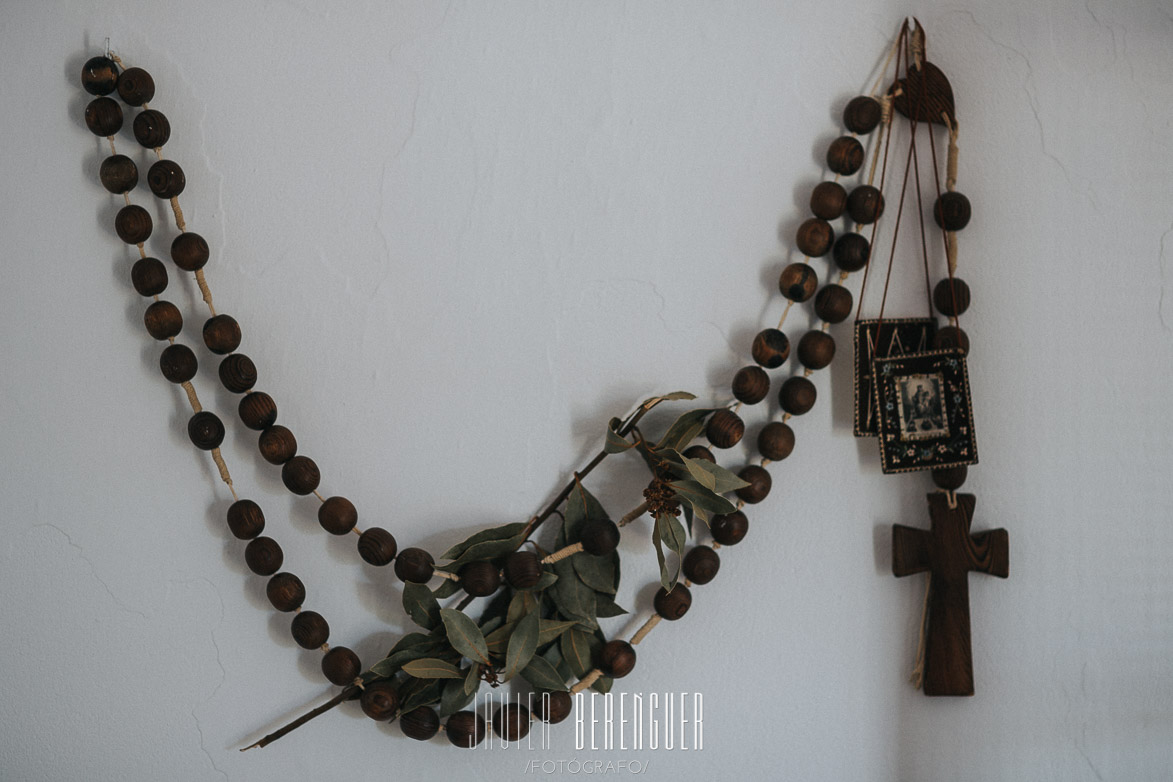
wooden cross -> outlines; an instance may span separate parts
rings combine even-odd
[[[1008,534],[1004,528],[971,535],[970,531],[975,505],[975,495],[935,492],[928,495],[931,524],[930,531],[893,524],[893,574],[898,577],[929,571],[931,575],[928,600],[929,608],[923,686],[925,695],[974,695],[974,687],[968,585],[968,572],[976,571],[1004,578],[1008,577]]]

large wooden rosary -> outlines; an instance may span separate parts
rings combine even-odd
[[[479,688],[521,677],[539,695],[502,705],[488,719],[499,737],[510,742],[527,736],[532,720],[559,723],[572,711],[571,694],[589,688],[604,692],[635,667],[637,647],[661,620],[677,621],[690,610],[692,586],[711,583],[720,568],[719,548],[742,542],[749,528],[744,506],[762,501],[772,488],[768,464],[787,459],[796,441],[790,421],[812,409],[818,395],[812,374],[831,365],[837,346],[827,329],[851,316],[855,298],[844,284],[854,272],[864,271],[855,323],[855,435],[877,438],[884,473],[929,470],[937,490],[929,494],[930,529],[893,526],[893,574],[929,573],[917,673],[926,695],[972,695],[974,691],[968,594],[969,571],[1008,576],[1008,535],[1002,528],[973,535],[974,495],[957,493],[977,455],[966,362],[970,342],[958,321],[971,302],[968,286],[957,275],[957,234],[970,220],[970,202],[956,190],[958,127],[951,88],[943,73],[926,59],[923,29],[905,22],[871,93],[849,101],[842,117],[847,133],[831,143],[826,160],[833,177],[814,188],[810,204],[813,215],[798,228],[794,246],[806,257],[785,267],[778,283],[787,305],[777,326],[762,330],[751,343],[752,361],[732,377],[732,402],[686,411],[656,437],[639,426],[648,412],[663,403],[695,398],[680,391],[649,399],[624,418],[610,419],[602,452],[581,469],[548,506],[528,520],[481,531],[435,557],[421,548],[399,548],[394,534],[380,527],[359,528],[359,513],[349,498],[319,494],[320,470],[278,419],[274,398],[257,389],[257,365],[240,351],[242,332],[236,319],[216,311],[204,271],[213,251],[200,235],[187,229],[178,199],[185,187],[185,172],[161,153],[172,132],[166,116],[150,106],[156,88],[150,75],[107,52],[85,63],[81,85],[95,97],[84,110],[87,127],[110,146],[98,173],[103,186],[126,201],[114,220],[117,237],[138,251],[129,275],[135,291],[151,300],[143,316],[148,334],[166,344],[158,362],[164,378],[182,388],[193,411],[186,430],[194,446],[209,452],[234,501],[227,511],[227,529],[243,542],[247,568],[268,580],[266,593],[275,610],[292,613],[291,635],[302,648],[322,650],[322,674],[342,690],[320,707],[251,746],[263,746],[345,700],[359,698],[364,712],[375,720],[397,720],[406,736],[425,741],[443,730],[454,746],[474,747],[487,735],[486,717],[468,708]],[[317,498],[319,523],[330,535],[356,535],[358,555],[373,567],[391,566],[403,586],[403,609],[420,630],[403,636],[383,659],[365,667],[348,647],[330,644],[331,628],[323,616],[304,607],[307,591],[298,576],[282,571],[283,549],[266,532],[266,518],[258,502],[240,496],[219,449],[226,430],[220,416],[203,408],[193,383],[199,362],[194,350],[177,341],[184,321],[178,306],[160,298],[170,282],[166,265],[145,250],[154,228],[151,213],[129,197],[139,182],[138,164],[115,148],[124,110],[113,94],[138,111],[132,123],[134,139],[155,156],[145,178],[151,193],[170,204],[177,230],[169,249],[175,267],[192,274],[210,314],[201,331],[205,348],[220,359],[217,375],[226,389],[241,396],[237,413],[244,426],[259,432],[258,448],[293,494]],[[618,545],[623,528],[647,516],[662,575],[650,617],[629,640],[605,637],[598,620],[627,613],[614,600],[620,577]],[[756,444],[760,459],[733,472],[717,465],[711,448],[692,442],[703,434],[712,449],[730,449],[744,436],[743,410],[770,396],[770,373],[787,363],[791,342],[782,329],[792,304],[811,301],[822,327],[805,332],[796,345],[798,370],[778,386],[778,417],[761,428]],[[909,176],[913,178],[929,312],[926,318],[884,318]],[[909,142],[878,319],[859,320],[878,228],[885,209],[893,120],[898,113],[909,121]],[[624,454],[638,455],[652,476],[639,505],[615,521],[582,482],[603,459]],[[927,230],[917,140],[920,127],[926,129],[935,190],[931,212],[938,231]],[[931,288],[930,236],[943,246],[947,273]],[[935,128],[948,131],[946,174],[942,191]],[[826,256],[832,281],[821,286],[811,260]],[[539,544],[540,525],[556,514],[562,523]],[[704,527],[712,543],[687,545]],[[480,616],[474,620],[465,610],[479,598]],[[949,321],[938,329],[933,306]],[[875,132],[869,154],[860,140]],[[859,175],[850,191],[842,181]],[[882,90],[890,66],[896,75]]]

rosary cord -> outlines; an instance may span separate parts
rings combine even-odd
[[[950,318],[954,326],[959,327],[959,312],[955,281],[955,272],[957,264],[956,249],[956,237],[954,233],[945,230],[942,219],[942,234],[945,242],[948,261],[948,273],[951,298],[955,315]],[[948,117],[944,116],[949,132],[950,139],[949,156],[948,160],[950,181],[954,184],[956,180],[957,152],[957,132],[953,124],[948,124]],[[931,150],[937,199],[936,204],[941,204],[940,177],[933,138],[930,133]]]

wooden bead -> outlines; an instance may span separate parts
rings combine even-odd
[[[882,194],[876,187],[869,185],[861,185],[853,189],[847,200],[847,209],[852,220],[858,224],[870,224],[879,219],[884,209],[884,199]]]
[[[392,533],[381,527],[372,527],[362,532],[356,545],[361,558],[369,564],[380,567],[390,564],[395,558],[397,551],[397,542]]]
[[[148,72],[140,68],[132,67],[122,72],[117,81],[117,91],[122,100],[131,106],[138,107],[153,100],[155,92],[155,85],[153,79]]]
[[[282,480],[287,489],[293,493],[302,496],[307,495],[315,491],[320,483],[320,472],[315,462],[307,456],[297,455],[282,465]]]
[[[541,577],[543,572],[539,557],[534,553],[527,551],[517,551],[510,554],[506,559],[504,565],[504,574],[506,582],[515,589],[530,589],[536,585]]]
[[[837,284],[826,284],[816,294],[814,305],[816,315],[822,320],[828,323],[835,324],[842,322],[850,315],[853,308],[853,296],[847,288]]]
[[[161,372],[168,381],[178,384],[185,383],[194,377],[198,368],[198,361],[193,351],[185,345],[179,344],[171,344],[161,352],[159,363]]]
[[[609,554],[616,550],[620,537],[620,530],[614,522],[608,519],[594,519],[583,524],[580,536],[584,551],[592,555],[599,556]]]
[[[336,496],[326,499],[318,508],[318,519],[321,526],[328,532],[335,535],[344,535],[350,532],[357,524],[358,518],[357,510],[351,501],[344,497]]]
[[[541,720],[550,724],[556,724],[565,720],[571,713],[573,704],[572,697],[567,691],[551,691],[549,692],[535,693],[534,714]]]
[[[136,245],[144,243],[151,235],[153,228],[153,223],[149,214],[143,207],[132,204],[121,208],[115,218],[115,230],[120,239],[126,243]]]
[[[809,257],[821,257],[831,250],[834,240],[834,230],[827,221],[819,218],[810,218],[802,223],[796,233],[796,245],[803,254]]]
[[[485,720],[478,714],[468,710],[457,712],[449,717],[445,727],[447,737],[454,746],[471,749],[481,743],[485,737],[486,729]]]
[[[839,218],[844,212],[847,202],[847,194],[843,186],[836,182],[830,181],[824,181],[815,187],[812,193],[810,201],[810,207],[815,216],[824,220],[833,220]]]
[[[258,448],[263,458],[268,462],[275,465],[282,465],[295,456],[297,451],[297,442],[295,437],[289,429],[280,425],[274,425],[265,429],[260,435],[258,441]]]
[[[706,437],[714,447],[724,449],[730,448],[736,445],[744,435],[745,427],[744,423],[740,417],[732,411],[723,409],[713,413],[706,426]]]
[[[763,457],[772,461],[782,461],[790,455],[794,448],[795,438],[793,430],[785,422],[775,421],[767,424],[759,434],[757,442],[758,451]]]
[[[262,510],[258,504],[251,500],[242,499],[232,503],[227,512],[227,523],[231,532],[237,539],[250,540],[260,535],[265,526],[265,519]]]
[[[188,435],[193,444],[198,448],[209,451],[218,448],[225,438],[225,427],[217,415],[205,410],[195,413],[188,421]]]
[[[955,317],[964,313],[969,307],[971,300],[970,288],[961,278],[943,278],[934,288],[933,295],[933,303],[941,313],[949,317]]]
[[[741,368],[736,374],[732,383],[732,390],[735,398],[744,403],[750,405],[760,402],[768,395],[770,385],[769,376],[760,366],[752,365]]]
[[[272,576],[266,586],[266,594],[270,602],[279,612],[290,612],[295,610],[303,604],[306,596],[304,586],[299,578],[291,573],[283,572]]]
[[[193,232],[185,232],[178,235],[173,241],[171,247],[171,256],[174,263],[183,270],[193,272],[199,270],[208,262],[210,255],[210,249],[203,237]]]
[[[252,389],[257,380],[257,374],[255,366],[248,356],[238,353],[226,357],[219,365],[218,372],[221,382],[228,391],[235,393],[244,393]]]
[[[674,621],[683,617],[691,606],[692,599],[690,591],[681,583],[677,583],[670,592],[661,587],[656,592],[653,603],[655,612],[664,619]]]
[[[114,154],[103,160],[99,172],[99,178],[104,188],[115,194],[123,194],[132,190],[138,184],[138,173],[136,165],[129,157],[119,154]]]
[[[283,562],[283,551],[276,541],[268,537],[257,537],[249,542],[245,549],[244,555],[247,566],[253,573],[262,576],[271,576],[279,571]]]
[[[767,497],[772,486],[772,479],[769,472],[764,468],[758,465],[748,465],[738,473],[739,477],[749,485],[736,490],[736,496],[743,501],[750,504],[759,503]]]
[[[785,268],[779,277],[779,289],[783,296],[792,301],[800,303],[808,300],[815,294],[818,284],[818,277],[813,267],[805,263],[792,263]]]
[[[782,386],[779,393],[779,400],[781,408],[792,415],[802,415],[809,411],[814,405],[817,397],[817,393],[814,384],[807,378],[800,376],[796,376],[787,380]]]
[[[716,459],[712,452],[707,448],[701,445],[692,445],[683,452],[684,456],[693,459],[702,459],[715,464]]]
[[[828,366],[833,360],[835,353],[835,342],[832,336],[820,330],[810,330],[798,342],[797,355],[800,363],[808,369],[819,370]]]
[[[223,355],[233,352],[239,347],[242,337],[240,326],[230,315],[218,314],[208,319],[203,326],[202,334],[205,344],[210,351],[216,354]]]
[[[826,158],[827,165],[835,173],[846,176],[852,175],[862,166],[864,158],[864,149],[858,140],[850,136],[842,136],[834,141],[829,147]]]
[[[362,668],[360,660],[356,654],[348,648],[343,646],[337,646],[330,649],[322,658],[321,667],[323,673],[328,680],[335,685],[342,686],[350,684],[361,674]]]
[[[604,674],[612,678],[622,678],[629,674],[634,669],[636,662],[636,653],[631,644],[623,640],[616,639],[608,642],[602,648],[600,654],[599,667]]]
[[[938,226],[948,231],[958,231],[964,229],[970,221],[972,212],[970,203],[967,197],[960,193],[953,191],[942,193],[935,203],[933,211],[934,219]]]
[[[957,349],[964,355],[968,355],[970,348],[970,342],[967,333],[959,327],[952,326],[948,326],[939,329],[934,336],[933,343],[933,349]]]
[[[479,561],[466,564],[459,571],[460,584],[467,594],[476,597],[488,596],[496,592],[500,586],[501,580],[499,569],[491,562],[487,561]]]
[[[136,292],[145,297],[152,297],[160,294],[166,289],[168,282],[168,276],[165,265],[156,258],[144,257],[135,262],[131,271],[131,280]]]
[[[768,369],[773,369],[783,365],[790,353],[790,343],[784,332],[774,328],[767,328],[756,335],[752,343],[751,354],[756,363]]]
[[[847,272],[853,272],[861,270],[867,265],[870,255],[870,246],[868,240],[856,233],[850,232],[840,236],[834,246],[832,255],[836,266],[841,270]]]
[[[432,576],[434,572],[434,560],[429,553],[419,548],[409,548],[401,551],[396,558],[394,568],[395,575],[402,581],[413,583],[426,583]]]
[[[81,76],[81,84],[87,93],[99,96],[107,95],[115,90],[119,74],[119,69],[113,60],[104,56],[97,56],[87,60],[82,69]]]
[[[398,721],[402,732],[408,737],[420,741],[431,740],[440,730],[440,720],[436,711],[429,706],[420,706],[402,715]]]
[[[98,97],[91,101],[87,106],[84,113],[84,118],[87,126],[91,132],[100,137],[107,137],[115,135],[121,129],[123,122],[123,113],[118,103],[109,97]]]
[[[186,184],[185,174],[182,169],[176,162],[169,160],[159,160],[149,168],[147,178],[147,184],[154,195],[160,198],[167,199],[176,197],[182,193]]]
[[[967,478],[967,465],[960,465],[960,466],[945,468],[939,468],[931,470],[931,478],[934,484],[938,487],[945,490],[952,491],[961,488],[964,484]]]
[[[136,116],[132,126],[134,136],[140,145],[149,149],[154,149],[164,146],[169,139],[170,133],[170,125],[165,115],[155,109],[149,109],[141,112]]]
[[[748,530],[748,519],[742,511],[735,511],[734,513],[715,516],[710,525],[710,530],[714,540],[722,546],[732,546],[743,540]]]
[[[393,683],[388,681],[381,681],[365,685],[360,698],[360,704],[363,712],[372,719],[378,721],[386,721],[391,719],[399,709],[399,699]]]
[[[260,431],[274,424],[277,418],[277,411],[275,403],[267,393],[253,391],[244,396],[238,406],[238,414],[244,424],[249,428]]]
[[[326,620],[317,612],[303,610],[294,617],[291,624],[291,634],[297,644],[306,649],[318,649],[327,642],[329,635],[329,626]]]
[[[531,721],[530,714],[527,708],[519,703],[510,703],[499,707],[492,719],[493,730],[500,738],[508,742],[514,742],[524,738],[529,734]]]
[[[695,584],[705,585],[711,582],[717,575],[720,565],[720,558],[716,551],[710,547],[701,545],[693,547],[684,558],[682,564],[682,571],[685,577]]]
[[[850,100],[845,108],[843,118],[845,127],[853,133],[868,134],[878,125],[882,118],[882,107],[876,99],[869,96],[859,96]]]
[[[166,340],[178,335],[182,328],[182,315],[175,305],[167,301],[157,301],[148,306],[144,314],[144,324],[149,334],[154,338],[160,340]]]

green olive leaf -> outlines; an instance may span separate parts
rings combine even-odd
[[[529,664],[536,651],[539,639],[540,629],[540,618],[535,611],[519,620],[509,639],[503,678],[507,681],[515,676]]]
[[[600,618],[608,618],[627,614],[628,612],[617,604],[609,595],[601,595],[596,595],[596,615]]]
[[[520,590],[535,593],[539,593],[553,585],[558,580],[558,576],[554,573],[550,571],[544,571],[535,585],[527,590]]]
[[[523,616],[538,609],[540,602],[540,592],[518,590],[514,594],[507,609],[506,622],[513,623],[517,621]]]
[[[455,594],[461,590],[461,585],[457,580],[451,579],[443,579],[442,583],[432,592],[433,596],[438,600],[442,600]]]
[[[405,713],[421,706],[433,704],[440,700],[443,689],[446,683],[443,679],[409,678],[401,689],[400,694],[401,704],[399,713]]]
[[[427,585],[409,582],[404,584],[403,593],[403,604],[406,611],[416,624],[430,631],[440,624],[440,606]]]
[[[475,689],[472,694],[465,691],[465,681],[461,679],[450,679],[445,682],[440,701],[439,713],[441,717],[446,717],[465,708],[475,697]],[[468,670],[475,670],[476,666],[474,666]]]
[[[670,513],[657,515],[653,538],[656,543],[657,554],[661,572],[661,583],[665,590],[670,590],[675,584],[679,576],[680,561],[686,544],[686,534],[678,519]],[[670,569],[667,565],[662,549],[661,544],[666,546],[677,555],[674,568]]]
[[[600,676],[591,684],[591,689],[603,694],[610,692],[613,684],[613,678],[605,676]]]
[[[564,632],[579,623],[572,621],[563,621],[542,619],[539,626],[540,628],[538,640],[538,646],[540,647],[558,638]]]
[[[516,522],[479,533],[472,538],[489,532],[493,533],[494,537],[479,540],[466,547],[450,562],[438,568],[454,574],[468,562],[491,560],[516,550],[525,538],[527,522]],[[452,552],[459,549],[464,543],[446,551],[442,559]]]
[[[532,658],[529,664],[520,672],[522,677],[537,690],[566,691],[565,678],[557,671],[556,667],[542,657],[537,656]]]
[[[634,444],[628,441],[613,429],[609,427],[606,432],[606,438],[604,448],[605,452],[609,454],[617,454],[629,450]]]
[[[581,678],[593,668],[593,662],[602,644],[593,632],[574,626],[561,635],[560,644],[563,658],[574,675]]]
[[[453,664],[437,658],[421,658],[404,664],[401,669],[410,676],[421,679],[460,679],[464,678],[464,673]]]
[[[440,556],[441,560],[458,559],[472,547],[481,543],[499,541],[511,539],[520,529],[525,527],[525,523],[519,522],[482,530],[476,533],[465,540],[449,548]]]
[[[689,480],[674,481],[669,484],[675,492],[677,499],[691,507],[697,518],[708,524],[712,515],[733,513],[737,507],[725,498],[711,491],[698,482]]]
[[[578,577],[584,584],[597,591],[612,595],[616,593],[615,562],[617,558],[610,555],[595,556],[585,552],[581,552],[569,558]]]
[[[516,626],[516,622],[509,622],[499,627],[487,635],[485,638],[487,648],[491,656],[500,657],[504,656],[510,637]]]
[[[440,610],[441,618],[449,641],[455,650],[472,661],[488,665],[490,661],[487,646],[483,635],[475,623],[461,611],[445,608]]]
[[[578,554],[556,562],[553,566],[559,578],[551,592],[555,605],[564,618],[576,620],[590,626],[595,626],[594,597],[595,591],[581,580],[575,571],[571,560],[583,554]]]
[[[679,416],[654,447],[655,451],[671,450],[680,451],[687,447],[704,429],[706,420],[710,414],[721,408],[702,408],[689,411]]]
[[[566,501],[564,520],[562,527],[564,541],[575,542],[579,540],[579,529],[585,521],[609,518],[606,512],[596,498],[587,491],[577,479],[573,488]]]
[[[468,670],[464,680],[462,688],[464,693],[470,697],[474,695],[479,688],[480,682],[480,666],[474,663]]]

